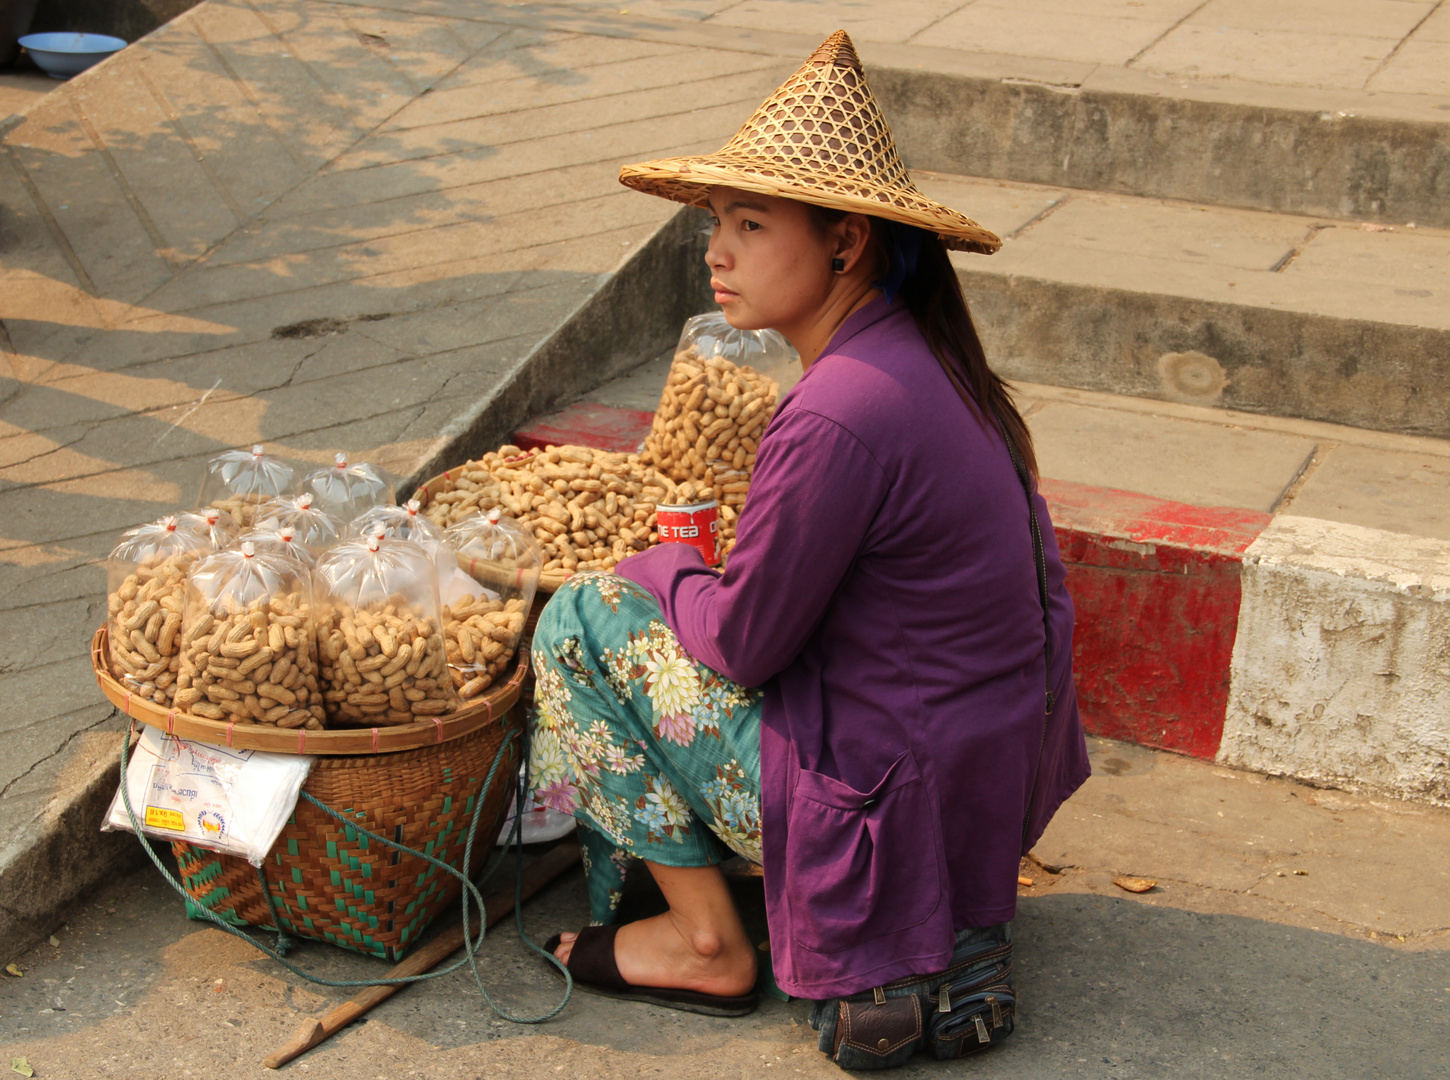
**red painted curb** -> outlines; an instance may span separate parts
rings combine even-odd
[[[1086,728],[1095,734],[1208,759],[1215,758],[1222,736],[1240,601],[1240,572],[1243,553],[1273,518],[1267,513],[1231,508],[1194,506],[1123,491],[1044,479],[1039,486],[1050,507],[1077,614],[1074,657],[1078,697]],[[567,443],[628,452],[638,450],[650,427],[653,414],[582,402],[532,423],[513,438],[522,449]]]
[[[1212,760],[1221,743],[1240,602],[1240,573],[1243,552],[1272,520],[1270,514],[1233,508],[1193,506],[1126,492],[1044,479],[1040,488],[1050,507],[1077,614],[1073,664],[1085,727],[1095,734]]]
[[[634,453],[640,450],[653,422],[653,413],[618,408],[591,402],[579,402],[553,414],[535,418],[523,429],[514,433],[513,442],[522,449],[542,449],[548,445],[579,445],[616,452]]]

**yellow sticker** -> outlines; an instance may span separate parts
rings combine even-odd
[[[146,826],[177,831],[185,831],[185,824],[183,816],[178,810],[149,806],[146,809],[145,822]]]

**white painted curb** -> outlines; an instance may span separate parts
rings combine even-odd
[[[1285,514],[1275,519],[1244,553],[1242,594],[1225,726],[1217,760],[1223,764],[1356,790],[1361,789],[1450,805],[1450,546],[1443,541]]]

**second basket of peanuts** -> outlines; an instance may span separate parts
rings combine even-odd
[[[779,401],[779,384],[760,369],[777,370],[794,362],[795,353],[775,331],[737,331],[716,314],[694,317],[685,324],[649,433],[639,453],[619,453],[568,444],[527,450],[509,444],[433,478],[417,493],[431,522],[446,528],[480,511],[499,510],[537,540],[542,552],[540,587],[550,592],[576,571],[611,570],[623,559],[667,539],[660,527],[659,509],[714,501],[718,560],[728,559],[741,509],[745,504],[759,443]]]

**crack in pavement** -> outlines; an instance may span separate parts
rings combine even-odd
[[[88,433],[84,431],[65,441],[58,441],[33,430],[25,430],[17,433],[9,438],[21,438],[32,436],[43,438],[50,442],[55,443],[53,447],[0,466],[0,472],[6,471],[30,464],[67,449],[84,439]],[[55,476],[44,482],[49,483],[69,479],[73,477]],[[30,485],[18,485],[8,490],[22,490]]]
[[[0,788],[0,798],[4,798],[9,792],[13,786],[32,774],[35,770],[48,761],[63,753],[76,737],[93,731],[100,726],[108,722],[118,714],[118,710],[112,707],[107,714],[96,721],[72,732],[56,749],[35,761],[25,772],[17,776]]]

